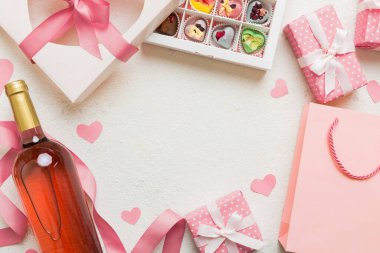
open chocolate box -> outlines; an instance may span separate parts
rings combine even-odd
[[[271,69],[281,29],[286,4],[286,0],[184,0],[177,8],[156,30],[146,41],[148,43],[208,57],[250,67],[266,70]]]

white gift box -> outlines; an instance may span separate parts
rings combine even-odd
[[[174,11],[180,15],[180,28],[177,36],[172,37],[154,32],[146,41],[147,43],[170,48],[185,52],[204,56],[232,63],[259,69],[266,70],[271,69],[281,30],[283,17],[285,12],[286,0],[261,0],[264,2],[270,3],[273,7],[273,14],[269,24],[255,24],[247,22],[245,18],[248,4],[251,0],[242,0],[244,6],[241,17],[238,20],[220,16],[216,13],[221,0],[215,0],[216,4],[212,13],[208,14],[192,9],[190,4],[190,0],[182,0],[183,4]],[[238,28],[235,36],[237,37],[231,50],[213,46],[211,42],[212,29],[208,30],[204,43],[197,43],[190,40],[186,40],[183,33],[186,20],[190,16],[200,17],[209,20],[209,29],[215,24],[227,24]],[[267,41],[263,51],[259,54],[246,54],[240,50],[240,39],[241,33],[243,28],[250,28],[264,33],[267,37]]]
[[[112,55],[103,45],[99,45],[100,51],[102,56],[102,60],[95,57],[78,46],[49,43],[33,57],[34,62],[38,65],[63,92],[72,102],[79,102],[83,100],[101,84],[117,65],[122,63]],[[128,8],[124,10],[117,10],[119,15],[129,15],[132,19],[129,25],[123,33],[123,37],[131,44],[138,47],[156,28],[179,4],[179,0],[123,0]],[[61,0],[38,0],[12,0],[8,1],[3,1],[0,10],[0,25],[18,45],[22,42],[33,29],[30,12],[30,4],[45,4],[49,10],[55,10],[50,15],[61,9],[65,2]],[[111,0],[111,15],[110,22],[114,23],[112,17],[113,7],[113,1]]]

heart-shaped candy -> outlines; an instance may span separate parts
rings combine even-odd
[[[217,45],[223,48],[227,49],[231,48],[235,35],[235,29],[231,26],[227,25],[225,26],[219,27],[215,29],[212,35],[212,41]]]
[[[246,53],[250,54],[259,50],[263,48],[266,42],[266,38],[264,34],[262,32],[248,28],[244,28],[241,37],[241,43],[243,48]]]
[[[242,10],[242,5],[243,5],[241,0],[220,0],[219,8],[218,13],[221,16],[227,17],[235,19],[239,18],[241,14]]]
[[[194,41],[198,42],[202,42],[204,41],[207,30],[207,22],[205,19],[201,18],[194,18],[196,19],[192,19],[188,20],[187,24],[185,27],[185,33],[186,37]]]
[[[173,13],[169,15],[157,29],[157,32],[161,34],[170,36],[174,36],[177,34],[179,25],[179,18],[177,14],[175,13]]]
[[[193,9],[197,10],[201,12],[208,13],[208,14],[211,13],[215,5],[215,0],[190,0],[190,4],[193,8]]]
[[[270,18],[272,14],[272,6],[267,2],[266,2],[259,0],[254,0],[249,2],[247,9],[246,18],[248,22],[258,24],[263,24],[267,22]]]

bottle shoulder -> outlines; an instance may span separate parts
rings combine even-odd
[[[20,168],[32,161],[36,161],[38,165],[38,163],[42,161],[42,163],[49,161],[53,161],[62,165],[70,167],[73,167],[73,159],[68,149],[64,146],[58,142],[48,139],[29,147],[22,149],[18,154],[15,160],[15,168]]]
[[[69,150],[63,145],[60,143],[54,140],[48,139],[45,140],[28,147],[24,148],[19,151],[19,155],[25,153],[27,153],[33,150],[44,149],[50,149],[53,151],[63,153],[68,153],[70,154]]]

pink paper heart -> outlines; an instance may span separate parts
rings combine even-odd
[[[99,137],[103,129],[103,127],[101,123],[97,121],[96,121],[89,125],[83,124],[78,125],[76,131],[77,129],[77,132],[78,136],[91,143],[94,143]]]
[[[33,249],[29,249],[24,252],[26,253],[39,253]]]
[[[123,211],[121,214],[122,219],[126,222],[132,225],[135,225],[139,219],[141,215],[141,210],[139,208],[135,207],[130,211]]]
[[[287,95],[288,93],[288,89],[286,81],[282,79],[278,79],[275,84],[275,86],[271,91],[271,96],[274,98],[280,98]]]
[[[378,82],[374,80],[371,81],[370,80],[366,87],[367,89],[367,91],[371,98],[374,103],[378,103],[380,100],[380,86]]]
[[[267,174],[263,180],[259,179],[255,179],[252,183],[251,186],[251,190],[254,192],[261,194],[265,196],[269,196],[273,190],[276,184],[276,178],[274,175],[270,174]]]
[[[9,60],[1,59],[0,60],[0,96],[4,88],[5,84],[7,84],[10,80],[12,76],[13,72],[13,65]]]

